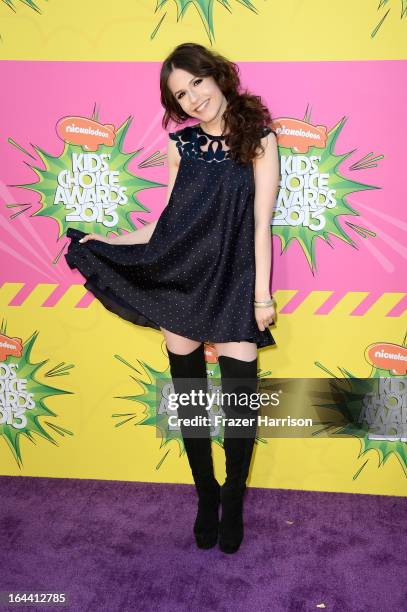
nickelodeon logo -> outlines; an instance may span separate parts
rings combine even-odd
[[[59,120],[56,126],[56,130],[59,137],[65,142],[70,144],[79,145],[88,151],[96,151],[100,145],[113,146],[115,138],[115,129],[114,125],[108,124],[103,125],[91,119],[78,116],[68,116]]]
[[[272,126],[277,134],[278,144],[283,147],[289,148],[298,153],[307,153],[310,147],[325,148],[327,140],[327,128],[324,126],[315,126],[304,121],[292,118],[277,118],[272,121]]]
[[[22,343],[22,339],[15,337],[11,338],[3,334],[0,334],[0,362],[4,362],[9,356],[21,357],[23,348]]]
[[[407,372],[407,347],[402,346],[390,343],[375,343],[367,347],[365,357],[370,364],[381,369],[388,370],[397,375],[405,375]]]

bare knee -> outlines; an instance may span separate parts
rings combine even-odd
[[[169,350],[174,353],[179,354],[188,354],[200,346],[202,342],[190,339],[174,333],[161,327],[161,330],[164,336],[166,345]]]
[[[240,342],[233,342],[217,343],[213,342],[214,347],[215,346],[218,357],[223,355],[246,361],[251,361],[256,358],[257,354],[257,344],[251,342],[244,341]]]

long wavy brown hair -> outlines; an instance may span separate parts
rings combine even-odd
[[[242,91],[238,66],[221,55],[195,43],[184,43],[176,47],[164,61],[161,68],[160,79],[161,103],[165,110],[161,125],[166,129],[170,119],[179,124],[190,118],[183,110],[167,85],[168,79],[172,71],[176,68],[182,69],[196,76],[212,76],[227,100],[227,105],[223,118],[225,125],[225,143],[229,147],[231,157],[245,164],[249,163],[258,155],[264,151],[261,142],[262,128],[271,124],[272,118],[269,110],[263,103],[260,96],[253,95],[247,90]]]

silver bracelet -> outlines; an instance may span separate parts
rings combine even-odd
[[[256,301],[255,299],[254,303],[255,307],[267,307],[271,306],[275,304],[273,296],[269,301]]]

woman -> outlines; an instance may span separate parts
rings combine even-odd
[[[217,350],[223,394],[236,392],[235,402],[222,407],[226,416],[250,416],[250,425],[241,427],[226,419],[224,431],[224,448],[226,460],[226,479],[221,488],[214,475],[209,425],[202,420],[194,427],[185,425],[181,419],[195,415],[206,417],[205,405],[178,406],[180,428],[198,496],[198,511],[194,525],[195,541],[200,548],[211,548],[219,541],[219,548],[226,553],[236,553],[243,539],[243,499],[256,433],[255,413],[248,406],[242,407],[241,399],[257,389],[257,348],[276,344],[268,327],[276,315],[269,287],[271,262],[270,222],[279,182],[279,168],[276,138],[270,127],[271,115],[259,97],[240,91],[238,66],[199,44],[187,43],[178,46],[162,64],[160,79],[161,101],[164,108],[163,127],[167,128],[170,118],[178,124],[192,118],[196,123],[169,134],[168,151],[169,178],[167,204],[159,220],[133,232],[110,238],[69,228],[67,234],[72,240],[65,257],[71,268],[77,267],[87,279],[85,285],[109,310],[131,322],[161,330],[165,338],[175,393],[207,390],[204,342],[211,342]],[[222,513],[220,523],[218,513],[221,503]]]

